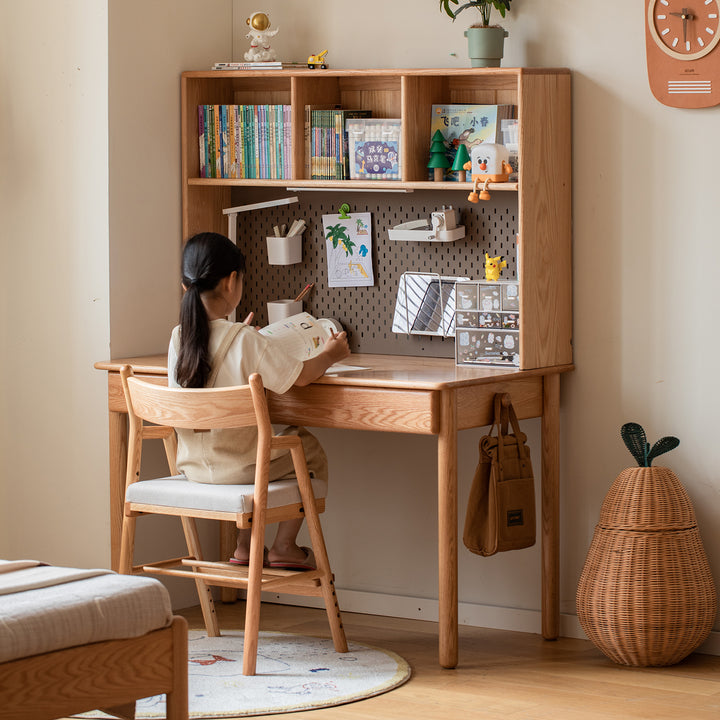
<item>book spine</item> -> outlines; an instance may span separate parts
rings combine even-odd
[[[221,122],[220,117],[220,105],[214,105],[213,108],[214,129],[213,136],[214,134],[215,160],[215,173],[214,177],[221,178],[222,176],[221,147],[221,133],[220,126]]]
[[[215,110],[214,106],[210,105],[207,108],[207,114],[206,131],[208,139],[208,165],[209,177],[213,178],[217,177],[215,145]]]
[[[259,108],[257,104],[252,106],[253,128],[253,145],[254,165],[255,165],[253,178],[262,178],[260,167],[260,146],[259,123]]]
[[[229,171],[227,133],[227,105],[220,105],[220,139],[221,151],[220,155],[221,159],[221,177],[225,178],[229,177]]]
[[[231,178],[237,178],[237,160],[235,140],[235,123],[234,106],[230,105],[227,108],[227,133],[229,164],[229,172],[228,176]]]
[[[284,105],[284,128],[285,140],[284,145],[285,167],[285,174],[284,176],[287,180],[292,178],[292,115],[291,105]]]
[[[234,104],[233,108],[234,126],[235,130],[233,139],[235,147],[237,170],[237,177],[240,178],[244,177],[243,159],[242,150],[242,124],[238,106]]]
[[[304,109],[304,173],[303,177],[308,180],[311,176],[311,160],[312,154],[311,150],[312,146],[312,126],[311,117],[312,113],[309,105],[306,105]]]
[[[200,105],[198,108],[198,138],[199,160],[199,168],[198,173],[200,178],[204,178],[207,177],[207,165],[205,144],[206,142],[205,129],[204,112],[205,114],[204,106]]]

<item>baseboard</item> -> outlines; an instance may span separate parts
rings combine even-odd
[[[341,610],[358,613],[438,622],[439,614],[438,600],[338,589],[337,593]],[[537,634],[541,634],[541,614],[539,610],[531,610],[465,603],[460,602],[458,609],[458,620],[460,625],[489,628]],[[322,598],[283,595],[272,593],[263,593],[263,601],[307,607],[323,607]],[[565,637],[583,639],[587,639],[576,614],[560,613],[560,636]],[[712,631],[709,637],[697,652],[713,655],[720,655],[720,631]]]

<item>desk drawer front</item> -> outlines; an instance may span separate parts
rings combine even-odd
[[[300,424],[309,426],[411,433],[418,434],[437,434],[439,430],[439,393],[431,391],[396,390],[324,385],[314,385],[310,387],[293,388],[283,395],[269,394],[268,400],[272,421],[281,424]]]
[[[501,382],[484,385],[470,386],[457,391],[457,422],[459,430],[489,425],[493,422],[494,404],[494,397],[496,393],[510,393],[512,403],[519,419],[542,416],[543,400],[543,379],[541,375],[536,377],[517,378],[505,383]]]

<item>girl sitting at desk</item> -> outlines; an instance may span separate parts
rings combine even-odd
[[[182,263],[182,284],[184,291],[180,313],[180,324],[173,330],[168,353],[168,381],[170,386],[190,388],[247,385],[250,374],[259,373],[266,388],[276,393],[284,393],[294,385],[304,386],[322,376],[329,367],[350,354],[345,331],[335,334],[325,344],[321,353],[303,362],[288,355],[251,327],[252,313],[240,324],[225,319],[237,308],[242,296],[245,267],[245,258],[236,245],[223,235],[208,232],[194,235],[184,247]],[[177,467],[190,481],[220,484],[253,484],[255,472],[257,429],[250,427],[196,433],[192,430],[178,429]],[[273,545],[267,552],[266,562],[271,567],[294,569],[315,569],[315,562],[311,549],[299,547],[296,541],[303,519],[280,521]],[[319,479],[327,479],[327,458],[317,439],[303,427],[288,427],[281,434],[296,434],[301,438],[310,472]],[[268,478],[272,481],[295,476],[289,450],[273,450]],[[236,549],[230,563],[248,565],[251,530],[239,530]]]

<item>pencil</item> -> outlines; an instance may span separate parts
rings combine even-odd
[[[310,291],[314,286],[314,282],[307,284],[306,286],[295,299],[294,301],[297,302],[303,299]]]

